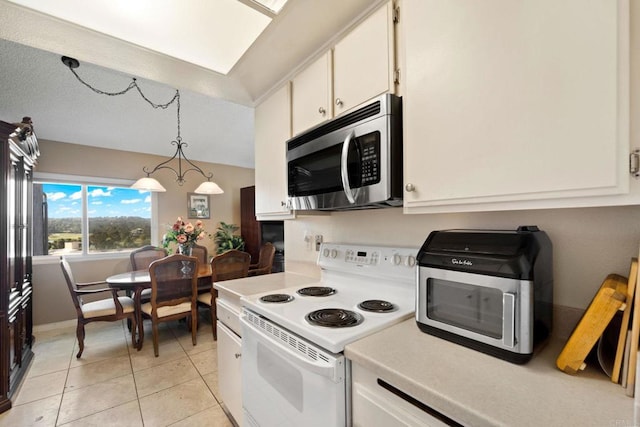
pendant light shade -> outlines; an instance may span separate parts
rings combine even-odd
[[[166,190],[156,179],[149,177],[144,177],[137,180],[130,188],[154,192],[166,192]]]
[[[202,183],[194,190],[195,193],[200,194],[221,194],[225,192],[214,182],[208,181],[206,181]]]

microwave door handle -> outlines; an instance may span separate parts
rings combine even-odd
[[[355,204],[355,199],[351,190],[348,175],[348,159],[349,147],[352,139],[355,135],[354,131],[351,131],[344,140],[342,148],[341,157],[341,175],[344,192],[348,200],[351,204]]]
[[[515,347],[515,295],[511,293],[503,293],[503,342],[504,346],[511,348]]]

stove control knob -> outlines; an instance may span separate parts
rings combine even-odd
[[[338,254],[338,251],[336,249],[332,249],[330,253],[331,258],[336,258]]]
[[[391,260],[394,265],[400,265],[402,261],[402,259],[401,255],[395,253]]]
[[[330,252],[328,248],[324,248],[323,251],[323,255],[324,257],[328,257]]]
[[[405,265],[409,267],[414,267],[416,263],[416,259],[414,256],[410,255],[405,259]]]

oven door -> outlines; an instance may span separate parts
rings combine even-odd
[[[516,353],[531,353],[533,345],[532,338],[533,316],[532,308],[533,290],[531,282],[506,278],[434,268],[420,267],[418,272],[417,307],[416,315],[418,322],[430,327],[494,347]]]
[[[288,331],[245,309],[241,317],[242,329],[242,378],[244,425],[264,427],[279,426],[283,427],[316,426],[347,426],[346,384],[347,385],[345,362],[344,356],[329,353],[301,339]]]
[[[386,201],[392,197],[390,171],[389,144],[391,143],[389,135],[389,116],[381,116],[368,121],[341,128],[291,149],[287,151],[288,177],[288,195],[293,209],[301,210],[310,209],[334,209],[351,207]]]

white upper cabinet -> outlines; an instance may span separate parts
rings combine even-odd
[[[393,14],[394,4],[390,1],[371,15],[335,45],[333,55],[334,68],[333,83],[334,115],[338,115],[376,96],[386,92],[394,93],[395,53],[395,44]]]
[[[288,83],[255,108],[255,199],[256,218],[261,219],[285,219],[294,217],[287,207],[286,142],[291,136],[291,117],[289,84]]]
[[[374,12],[341,39],[335,46],[309,65],[292,79],[292,132],[296,135],[384,93],[395,93],[395,72],[396,66],[395,55],[394,2],[388,2]]]
[[[331,51],[328,51],[296,76],[292,81],[292,127],[293,135],[296,135],[324,121],[329,119],[333,116],[332,99],[332,63]]]
[[[629,177],[630,40],[628,0],[589,1],[579,0],[404,0],[402,6],[404,105],[404,153],[405,213],[600,205],[626,203],[637,197],[638,182]]]

